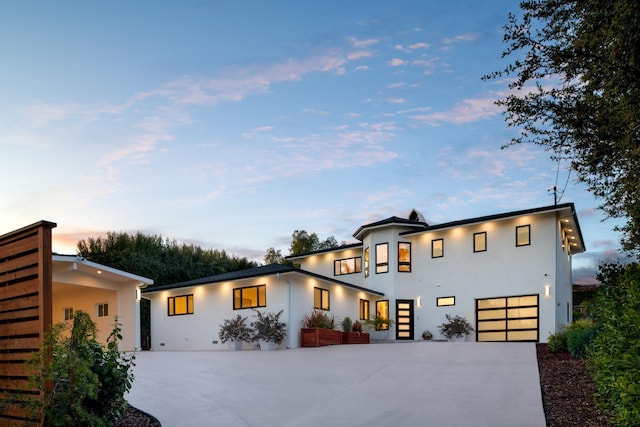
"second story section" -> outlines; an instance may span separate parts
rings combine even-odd
[[[570,256],[585,250],[574,204],[563,204],[486,216],[432,225],[427,224],[422,215],[414,209],[407,219],[395,216],[359,227],[353,236],[361,242],[332,249],[299,255],[288,258],[305,270],[392,295],[400,284],[409,286],[423,280],[437,280],[442,276],[467,278],[481,270],[488,275],[512,271],[524,274],[535,265],[563,265],[570,270]]]

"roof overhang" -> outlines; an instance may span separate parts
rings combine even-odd
[[[71,270],[90,275],[113,282],[118,283],[135,281],[139,282],[138,287],[143,288],[154,283],[153,279],[148,278],[127,272],[90,261],[84,258],[72,255],[62,255],[54,254],[52,257],[54,274]]]

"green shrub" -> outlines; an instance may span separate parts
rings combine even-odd
[[[555,334],[551,334],[548,338],[548,342],[547,346],[550,351],[555,353],[568,352],[567,339],[567,333],[565,329],[562,330]]]
[[[640,267],[635,263],[623,267],[607,265],[605,269],[601,268],[603,285],[600,289],[594,305],[594,317],[598,330],[588,359],[596,385],[596,393],[600,404],[614,415],[614,424],[620,426],[640,426]]]
[[[350,332],[352,328],[353,324],[353,323],[350,317],[346,316],[346,318],[345,316],[341,322],[341,325],[344,332]]]
[[[566,346],[568,350],[574,357],[581,358],[585,358],[589,350],[596,335],[596,328],[593,321],[585,318],[575,321],[567,327],[565,331],[566,337]]]
[[[29,361],[34,373],[31,378],[33,385],[44,392],[42,400],[33,400],[29,409],[38,417],[42,412],[46,426],[110,426],[125,414],[126,402],[123,395],[131,388],[133,378],[131,369],[134,364],[134,357],[121,354],[118,349],[118,342],[122,339],[120,326],[117,321],[105,348],[96,339],[96,326],[88,314],[78,310],[74,315],[72,327],[64,323],[55,324],[45,337],[44,347]]]

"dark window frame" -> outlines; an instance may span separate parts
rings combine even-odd
[[[438,239],[432,239],[431,244],[431,258],[443,258],[444,256],[444,238],[440,238]],[[439,255],[434,255],[434,246],[435,242],[441,242],[441,254]]]
[[[359,312],[360,320],[369,320],[370,310],[370,301],[365,299],[360,299],[359,302]],[[363,316],[364,313],[364,318]]]
[[[330,311],[330,290],[318,287],[314,287],[314,309],[317,309],[326,311]],[[319,291],[320,299],[318,303],[316,300],[316,295],[317,295],[316,291]],[[326,294],[326,308],[324,308],[325,304],[324,305],[325,299]]]
[[[352,274],[361,273],[362,271],[362,256],[357,256],[355,257],[345,258],[334,260],[334,276],[339,276]],[[354,271],[349,272],[345,273],[341,273],[342,269],[341,267],[343,262],[351,261],[353,260],[354,267]]]
[[[515,231],[516,247],[530,246],[531,244],[531,224],[526,224],[528,225],[524,225],[516,226]],[[518,237],[519,237],[519,233],[517,232],[521,229],[527,229],[527,242],[525,243],[520,243]]]
[[[398,242],[398,272],[405,272],[410,273],[412,270],[411,262],[412,252],[411,242]],[[400,258],[400,253],[401,253],[400,249],[402,245],[407,245],[408,247],[409,260],[407,261],[401,261]],[[402,269],[402,267],[408,267],[408,269]]]
[[[189,315],[194,314],[194,294],[185,294],[181,295],[171,296],[167,298],[167,314],[172,317],[175,316]],[[186,298],[186,313],[176,313],[176,304],[175,302],[177,298]]]
[[[109,306],[108,302],[104,302],[106,303],[97,303],[96,306],[96,317],[100,318],[109,316],[108,311]]]
[[[389,319],[389,308],[390,310],[389,304],[389,300],[380,300],[376,301],[376,316],[380,316],[384,318]],[[385,317],[380,314],[380,311],[377,307],[383,303],[386,303],[387,310],[386,317]],[[390,329],[388,324],[383,324],[380,330],[386,330]]]
[[[383,243],[379,243],[375,245],[376,267],[376,274],[381,274],[388,273],[389,271],[389,244],[390,243],[387,242]],[[386,248],[386,262],[379,262],[378,259],[378,247],[382,247],[383,246],[387,247]]]
[[[487,243],[487,233],[488,232],[485,231],[481,232],[473,233],[473,252],[475,253],[486,252],[488,244]],[[484,235],[484,249],[478,249],[477,247],[476,236],[481,236],[479,235]]]
[[[239,310],[256,308],[265,307],[267,306],[266,297],[266,284],[261,284],[259,285],[254,285],[236,288],[233,288],[232,295],[232,304],[234,310]],[[242,303],[243,300],[242,295],[243,291],[249,289],[255,289],[257,296],[257,305],[245,306]],[[236,291],[240,291],[240,306],[236,306]],[[264,288],[264,301],[260,300],[260,288]]]
[[[436,306],[439,307],[445,307],[454,306],[456,305],[455,300],[455,296],[446,296],[442,297],[437,297],[436,300]],[[451,304],[442,304],[441,305],[440,300],[448,299],[452,298],[453,298],[453,303]]]
[[[365,278],[369,276],[370,274],[370,249],[371,248],[367,247],[364,252],[364,274]]]

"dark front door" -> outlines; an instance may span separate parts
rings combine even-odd
[[[141,298],[140,303],[140,326],[141,346],[142,350],[151,350],[151,306],[150,300],[145,298]]]
[[[414,311],[413,300],[396,300],[396,340],[414,340]]]

